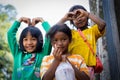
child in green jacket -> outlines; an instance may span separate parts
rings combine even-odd
[[[13,69],[12,80],[40,80],[40,69],[39,69],[41,65],[42,58],[46,55],[49,55],[51,51],[51,47],[52,49],[50,42],[48,38],[45,38],[44,43],[43,45],[43,37],[41,31],[36,27],[35,26],[38,22],[42,22],[42,25],[46,32],[49,30],[50,26],[47,22],[43,21],[43,19],[38,17],[39,18],[34,18],[32,24],[29,18],[25,17],[21,17],[17,22],[16,20],[8,31],[7,34],[8,43],[12,54],[14,59],[14,65]],[[16,34],[20,25],[23,21],[24,23],[28,24],[28,28],[27,26],[21,33],[19,41],[19,44],[17,43]]]

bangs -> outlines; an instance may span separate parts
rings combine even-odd
[[[36,51],[39,51],[39,53],[42,49],[43,43],[43,39],[42,32],[36,27],[28,26],[30,27],[25,28],[22,32],[20,36],[19,42],[20,46],[20,49],[24,51],[25,51],[23,44],[23,39],[27,36],[28,32],[30,32],[31,36],[36,38],[37,40],[37,44]]]
[[[41,35],[42,38],[42,33],[38,30],[34,28],[35,29],[31,28],[28,28],[30,29],[25,29],[21,35],[23,35],[22,38],[25,38],[26,37],[28,32],[30,32],[31,36],[37,38]]]

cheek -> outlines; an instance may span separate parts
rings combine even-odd
[[[37,41],[35,41],[34,44],[35,45],[37,46]]]
[[[23,42],[23,46],[25,46],[26,42],[24,40]]]

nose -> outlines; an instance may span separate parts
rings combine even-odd
[[[33,41],[29,40],[28,39],[27,44],[32,44],[32,42]]]
[[[62,46],[62,41],[58,41],[57,44],[58,47]]]

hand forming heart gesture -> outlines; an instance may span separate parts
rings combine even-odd
[[[22,17],[18,20],[21,22],[23,22],[29,25],[30,26],[35,26],[37,23],[42,22],[44,21],[42,17],[37,17],[32,19],[32,22],[30,18],[26,17]]]

